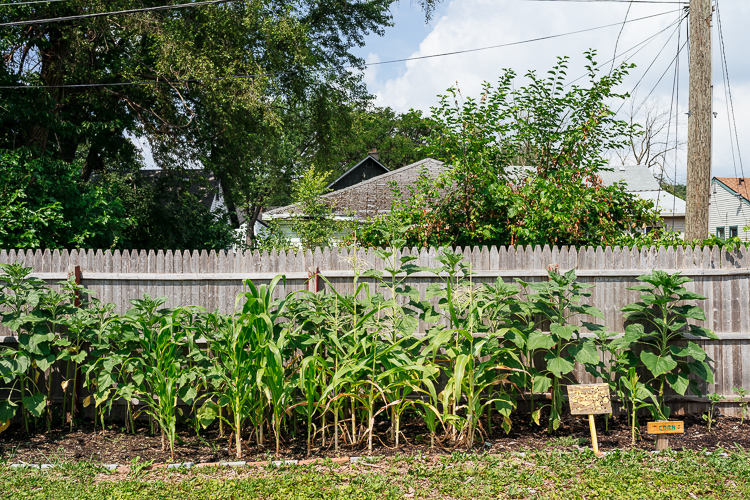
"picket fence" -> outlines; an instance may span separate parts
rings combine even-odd
[[[750,361],[746,367],[742,360],[750,360],[750,254],[747,249],[705,248],[623,248],[519,247],[457,248],[469,265],[475,282],[493,282],[498,278],[512,282],[514,278],[532,281],[547,279],[547,269],[556,269],[562,272],[575,268],[580,281],[596,285],[586,302],[599,308],[605,316],[604,324],[610,331],[623,332],[625,323],[620,308],[638,299],[638,293],[627,289],[637,283],[637,277],[656,269],[680,273],[693,279],[686,288],[708,297],[701,305],[706,312],[707,321],[700,323],[718,333],[719,341],[698,340],[714,361],[715,383],[703,387],[704,393],[718,393],[727,397],[721,408],[726,415],[738,412],[733,387],[750,388]],[[266,282],[279,274],[285,275],[287,281],[277,289],[280,295],[299,290],[328,290],[330,285],[344,293],[354,292],[354,276],[367,269],[384,269],[387,265],[371,250],[318,249],[283,252],[184,251],[4,250],[0,251],[0,263],[18,262],[34,269],[33,275],[53,284],[74,275],[102,301],[115,303],[119,314],[130,308],[130,301],[146,294],[169,297],[168,306],[195,305],[228,313],[234,310],[236,296],[244,290],[244,280]],[[441,249],[401,249],[396,256],[412,255],[417,265],[435,268]],[[674,395],[671,402],[677,413],[703,411],[706,398]],[[441,279],[433,273],[425,271],[408,276],[408,283],[419,290],[423,299],[427,287]],[[580,382],[591,382],[592,378],[578,367],[575,374]]]

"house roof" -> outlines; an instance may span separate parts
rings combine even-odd
[[[605,185],[610,186],[619,181],[624,181],[627,185],[627,192],[634,193],[652,191],[659,191],[660,187],[658,182],[648,167],[644,165],[621,165],[613,167],[613,171],[600,171],[599,175]]]
[[[610,186],[620,181],[624,181],[627,186],[627,192],[654,203],[654,207],[658,210],[661,216],[684,216],[686,212],[686,204],[685,200],[680,199],[660,188],[659,183],[649,168],[644,165],[620,165],[614,166],[613,171],[600,171],[599,175],[605,185]]]
[[[748,179],[743,177],[714,177],[714,179],[719,181],[731,190],[740,195],[748,201],[750,201],[750,189],[748,186]]]
[[[382,164],[378,159],[371,155],[369,155],[366,157],[328,185],[327,188],[336,190],[335,186],[341,181],[354,172],[360,167],[367,163],[376,167],[377,168],[382,169],[382,173],[386,173],[390,171],[387,167]]]
[[[335,216],[347,216],[352,210],[358,218],[367,218],[381,213],[390,211],[394,198],[390,183],[394,183],[398,186],[404,188],[416,182],[421,172],[432,178],[436,177],[448,168],[442,162],[428,158],[345,188],[323,195],[323,199],[329,200],[333,203]],[[264,212],[263,216],[265,220],[276,218],[285,218],[291,215],[300,213],[298,203]]]

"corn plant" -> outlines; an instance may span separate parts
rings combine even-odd
[[[693,336],[718,340],[718,336],[709,329],[688,323],[689,320],[706,321],[705,313],[701,308],[691,304],[677,305],[685,301],[705,300],[704,296],[687,290],[683,285],[693,280],[676,273],[671,275],[663,271],[656,270],[651,274],[639,276],[637,280],[645,284],[628,288],[641,292],[641,300],[622,309],[629,324],[622,338],[615,341],[619,349],[630,350],[638,346],[642,347],[639,357],[650,377],[644,383],[655,394],[657,403],[652,410],[655,420],[667,420],[671,411],[665,403],[665,394],[668,386],[682,396],[689,388],[695,395],[702,395],[695,378],[713,384],[713,372],[710,364],[711,360],[700,346],[689,339],[684,347],[674,344],[678,341],[685,341],[684,334],[689,333]]]
[[[179,398],[191,405],[197,394],[195,380],[199,377],[191,367],[186,354],[195,349],[195,330],[192,325],[193,313],[190,308],[158,309],[167,299],[163,297],[152,299],[147,293],[142,299],[131,301],[135,307],[125,315],[122,331],[123,341],[131,347],[131,352],[124,359],[117,357],[114,362],[119,363],[120,378],[114,392],[115,396],[131,400],[135,398],[144,402],[142,411],[149,415],[159,426],[162,438],[162,449],[165,450],[168,443],[171,456],[174,460],[174,446],[176,435],[176,417],[181,411],[178,407]]]
[[[205,428],[218,418],[226,422],[234,433],[237,458],[242,458],[242,436],[245,423],[257,410],[263,404],[255,382],[257,373],[260,367],[256,341],[257,337],[251,320],[246,325],[243,320],[253,319],[235,315],[224,317],[220,315],[209,322],[217,328],[207,334],[208,347],[212,354],[206,375],[209,389],[205,395],[207,400],[197,412],[198,421]],[[220,409],[225,407],[228,411],[226,418]]]
[[[424,309],[424,303],[420,303],[419,290],[407,283],[410,275],[424,270],[413,263],[418,257],[412,256],[399,256],[395,248],[403,248],[406,242],[393,234],[388,238],[390,249],[375,249],[374,251],[384,262],[384,270],[368,270],[363,275],[375,278],[379,286],[386,294],[378,295],[378,318],[383,330],[382,339],[385,344],[393,344],[393,349],[387,359],[392,364],[382,367],[391,372],[391,379],[387,381],[388,390],[384,395],[390,410],[391,438],[398,450],[400,442],[400,429],[401,417],[405,410],[413,406],[414,400],[408,396],[413,392],[414,382],[420,378],[418,373],[424,369],[422,365],[414,362],[417,357],[422,344],[414,335],[418,327],[420,311]]]
[[[628,421],[631,428],[631,443],[635,444],[637,436],[640,436],[640,431],[637,420],[637,413],[639,409],[646,408],[652,410],[657,403],[654,395],[640,379],[635,367],[630,366],[625,373],[621,373],[617,380],[616,393],[625,407],[628,417]]]
[[[573,372],[575,360],[585,365],[600,363],[599,355],[595,343],[590,339],[581,338],[579,326],[570,323],[577,316],[591,316],[604,319],[600,310],[592,306],[580,303],[582,299],[591,295],[593,285],[580,283],[576,279],[575,269],[571,270],[562,275],[548,270],[549,280],[545,282],[529,283],[516,279],[528,291],[528,298],[534,313],[539,315],[542,319],[528,336],[526,347],[528,351],[546,351],[544,358],[546,365],[534,377],[534,392],[545,392],[551,388],[550,417],[548,431],[556,430],[560,425],[563,403],[562,384],[568,374]],[[549,322],[549,332],[543,331],[539,328],[543,322]],[[536,412],[535,421],[539,422],[540,407]]]

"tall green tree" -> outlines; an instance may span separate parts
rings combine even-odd
[[[626,97],[615,91],[630,67],[621,66],[605,74],[599,73],[592,51],[587,56],[588,83],[584,86],[566,85],[567,58],[562,58],[543,78],[532,71],[526,74],[527,84],[517,85],[515,72],[506,69],[495,87],[486,82],[480,98],[463,98],[458,88],[450,88],[431,113],[436,123],[425,150],[428,155],[448,163],[453,167],[435,182],[423,178],[408,193],[404,191],[389,217],[410,225],[410,245],[491,245],[526,244],[597,245],[618,243],[630,233],[658,223],[650,203],[627,194],[623,185],[604,186],[598,172],[607,165],[605,153],[622,147],[632,129],[626,122],[616,119],[610,107],[611,102]],[[363,235],[366,241],[370,236],[378,244],[379,228],[377,224]]]
[[[351,127],[351,106],[364,104],[369,97],[360,77],[348,70],[364,63],[350,52],[353,47],[361,46],[367,33],[380,33],[392,23],[389,8],[395,0],[261,0],[253,2],[233,1],[213,5],[7,27],[0,36],[0,51],[5,61],[0,70],[0,86],[22,87],[0,90],[0,148],[25,147],[56,160],[82,162],[81,179],[89,181],[94,173],[124,162],[136,170],[140,165],[131,137],[145,138],[150,143],[157,163],[164,168],[184,167],[201,161],[219,175],[226,198],[251,223],[260,209],[288,190],[289,182],[301,165],[330,157],[331,138]],[[71,0],[64,2],[6,6],[0,12],[0,22],[49,18],[165,5],[158,0]],[[437,0],[420,2],[428,16]]]

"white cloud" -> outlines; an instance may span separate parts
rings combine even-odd
[[[536,42],[442,57],[415,60],[396,64],[397,68],[381,66],[370,67],[365,76],[370,91],[377,96],[377,104],[403,111],[414,108],[426,111],[437,103],[437,96],[457,83],[464,96],[478,96],[483,81],[494,83],[504,68],[513,68],[520,76],[531,70],[546,72],[555,62],[557,56],[571,56],[569,75],[570,80],[584,74],[582,53],[590,48],[596,49],[600,63],[611,59],[620,27],[613,27]],[[442,6],[429,31],[421,40],[414,40],[413,12],[409,23],[400,24],[400,12],[394,12],[395,28],[386,32],[385,37],[399,38],[414,45],[411,58],[514,42],[616,23],[624,21],[628,4],[603,2],[600,6],[589,2],[541,2],[510,0],[453,0]],[[735,109],[741,142],[750,132],[750,71],[744,53],[750,42],[750,33],[742,25],[750,11],[750,2],[721,3],[723,27],[733,87]],[[652,90],[676,54],[678,38],[670,28],[634,56],[632,61],[638,65],[624,83],[622,91],[630,91],[642,77],[637,94],[642,100]],[[618,54],[667,27],[678,19],[680,9],[672,5],[633,4],[629,14],[630,20],[664,12],[669,14],[626,24],[618,42]],[[715,108],[719,114],[714,127],[714,172],[718,175],[734,175],[719,64],[718,39],[715,28]],[[681,59],[679,120],[685,125],[687,108],[687,50]],[[651,95],[668,105],[671,99],[673,70],[669,70]],[[383,61],[401,57],[366,47],[368,61]],[[679,176],[684,178],[685,151],[678,156]],[[647,75],[642,75],[663,48]],[[686,26],[683,22],[681,43],[685,41]],[[687,127],[682,126],[679,133],[684,136]],[[750,162],[750,149],[744,155]]]

